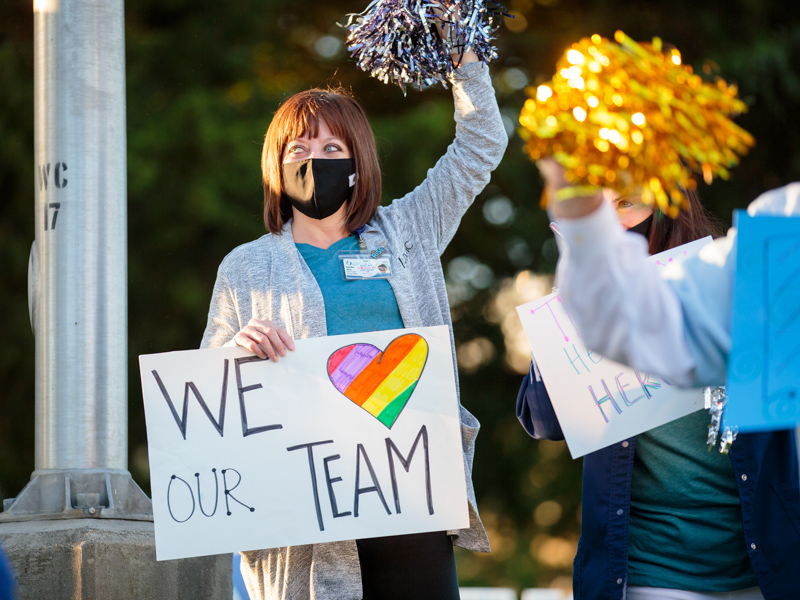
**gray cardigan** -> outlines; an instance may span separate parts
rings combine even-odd
[[[405,327],[435,326],[452,324],[440,256],[454,235],[464,213],[489,180],[490,173],[498,164],[508,143],[486,64],[480,63],[463,66],[451,81],[455,103],[456,138],[419,187],[387,207],[379,207],[375,217],[368,222],[363,235],[369,251],[383,245],[394,256],[392,286]],[[202,348],[223,346],[254,317],[275,321],[297,340],[327,335],[323,297],[317,282],[293,242],[290,223],[285,224],[282,235],[269,234],[234,249],[220,264],[202,344]],[[349,541],[242,552],[242,569],[251,598],[277,600],[345,600],[362,598],[359,563],[355,541]],[[479,517],[471,477],[475,438],[480,427],[476,418],[461,406],[462,442],[469,501],[470,529],[449,532],[458,546],[479,551],[489,551],[488,538]]]

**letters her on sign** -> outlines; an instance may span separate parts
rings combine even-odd
[[[297,341],[297,350],[277,363],[258,359],[238,347],[140,356],[148,433],[158,560],[243,550],[468,527],[468,515],[458,407],[447,326]]]
[[[626,367],[586,348],[556,293],[516,307],[539,369],[573,458],[579,457],[671,421],[701,408],[703,404],[701,390],[680,390],[664,379]],[[700,240],[651,257],[657,268],[685,259],[707,241]]]
[[[655,395],[661,397],[662,386],[673,386],[668,380],[625,367],[607,359],[583,346],[572,321],[564,309],[559,296],[554,294],[524,306],[532,317],[527,320],[539,333],[534,355],[548,391],[554,387],[553,363],[560,361],[558,377],[580,381],[580,387],[571,391],[571,403],[580,402],[587,408],[594,405],[595,410],[582,414],[582,419],[588,424],[596,420],[596,426],[601,427],[601,423],[608,424],[624,411],[643,400],[647,401]],[[549,330],[547,337],[550,348],[543,347],[541,332]],[[558,415],[559,411],[556,399],[554,405]]]

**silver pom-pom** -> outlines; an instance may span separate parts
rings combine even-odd
[[[350,14],[345,27],[349,32],[346,45],[358,67],[384,83],[393,82],[400,86],[404,93],[407,84],[418,89],[439,83],[444,85],[447,78],[459,66],[464,54],[472,49],[479,59],[487,63],[498,56],[491,42],[503,16],[509,16],[496,0],[374,0],[361,14]]]
[[[709,410],[711,421],[708,427],[708,433],[707,442],[708,450],[711,451],[719,440],[719,451],[724,454],[728,454],[731,446],[737,437],[738,431],[736,427],[726,427],[721,430],[722,421],[723,421],[725,408],[727,404],[727,396],[725,387],[718,387],[714,388],[708,387],[704,389],[704,407]]]

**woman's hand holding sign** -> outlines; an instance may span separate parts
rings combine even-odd
[[[285,356],[287,348],[293,352],[295,348],[293,340],[286,330],[269,320],[252,318],[246,326],[235,335],[234,340],[236,344],[252,352],[262,359],[268,358],[274,362],[278,362],[278,355]]]

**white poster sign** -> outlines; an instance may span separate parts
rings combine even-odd
[[[669,422],[703,408],[702,390],[679,390],[665,379],[635,370],[586,349],[556,292],[516,308],[572,457],[577,458]],[[684,260],[709,242],[709,237],[649,257],[659,267],[664,267],[672,262]]]
[[[460,423],[448,326],[442,326],[297,340],[296,350],[276,363],[260,359],[238,347],[186,351],[140,356],[149,452],[157,559],[162,560],[274,547],[464,528],[469,524]]]

